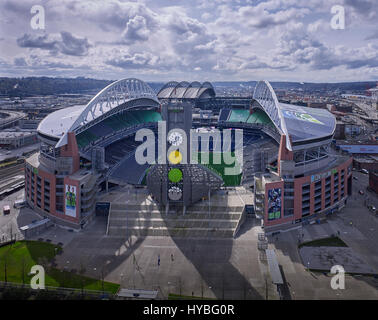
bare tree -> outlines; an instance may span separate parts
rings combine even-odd
[[[102,291],[104,295],[104,284],[105,270],[104,271],[105,267],[104,265],[101,270],[101,281]]]
[[[79,273],[81,277],[80,276],[81,289],[82,297],[84,294],[84,274],[86,271],[86,270],[82,262],[80,262],[80,266]]]
[[[4,257],[4,282],[7,282],[7,265],[8,261],[7,263],[8,259],[6,255]]]
[[[6,252],[4,256],[4,281],[7,282],[7,276],[8,260],[8,256],[11,249],[11,245]]]
[[[25,273],[26,265],[26,261],[24,256],[22,256],[21,264],[22,278],[22,282],[24,286],[25,283]]]
[[[181,297],[182,293],[182,284],[181,277],[179,277],[179,282],[178,280],[179,284],[179,294]]]

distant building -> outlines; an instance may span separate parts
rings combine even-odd
[[[378,194],[378,170],[374,171],[370,170],[372,171],[369,171],[369,186],[374,192]]]
[[[38,142],[37,133],[38,132],[24,131],[2,131],[4,132],[0,132],[0,147],[8,149],[14,149],[33,144]]]
[[[367,156],[369,157],[357,157],[353,158],[353,167],[357,169],[358,170],[365,169],[369,171],[378,171],[378,159],[376,159],[376,157]]]
[[[367,141],[350,142],[346,141],[339,141],[337,142],[337,146],[338,148],[351,154],[358,155],[378,155],[378,143],[373,141]]]
[[[315,108],[327,109],[327,103],[323,102],[308,102],[307,105],[308,107]]]
[[[336,124],[335,133],[334,138],[338,140],[342,140],[346,138],[345,133],[345,123],[341,122],[342,121],[337,121]]]

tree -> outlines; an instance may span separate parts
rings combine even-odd
[[[81,277],[81,291],[83,297],[84,294],[84,274],[86,271],[86,270],[82,262],[80,262],[80,266],[79,273]]]
[[[102,291],[104,295],[104,284],[105,270],[104,271],[105,267],[104,265],[101,270],[101,281]]]
[[[4,256],[4,282],[7,282],[7,274],[8,260],[8,256],[11,249],[11,245],[6,252]]]
[[[179,282],[178,280],[179,284],[179,294],[181,297],[182,293],[182,281],[180,276],[179,278]]]
[[[24,256],[22,256],[21,264],[22,278],[22,282],[24,286],[25,283],[25,273],[26,265],[26,261]]]

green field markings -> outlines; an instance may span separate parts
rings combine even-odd
[[[234,152],[197,152],[193,154],[193,160],[197,160],[201,164],[213,171],[223,179],[225,186],[239,186],[241,182],[242,173],[234,175],[229,175],[225,174],[225,168],[233,168],[234,166],[238,169],[240,168],[240,164],[238,163]],[[232,163],[233,164],[226,164],[224,161],[224,156],[226,155],[231,157],[236,160],[236,164]],[[203,161],[207,163],[201,163],[201,160],[205,154],[208,154],[208,160],[209,161]],[[214,159],[220,159],[220,163],[214,163]],[[205,160],[207,160],[207,157],[205,156]]]
[[[115,294],[119,288],[119,284],[107,282],[85,276],[79,273],[84,273],[84,268],[76,273],[58,269],[52,266],[55,255],[63,251],[60,246],[49,243],[34,241],[18,241],[13,244],[6,245],[0,248],[0,281],[24,284],[29,284],[33,275],[29,275],[32,265],[42,265],[45,270],[45,286],[90,290],[103,291]]]

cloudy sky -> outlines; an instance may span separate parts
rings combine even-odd
[[[111,0],[0,0],[0,76],[48,76],[71,77],[82,76],[103,79],[116,79],[128,77],[136,77],[146,81],[191,80],[258,80],[330,82],[343,81],[378,80],[378,0],[147,0],[133,1]],[[331,27],[332,5],[342,5],[345,10],[345,30],[336,30]],[[45,30],[34,30],[30,22],[34,14],[30,12],[33,5],[42,5],[45,11]]]

